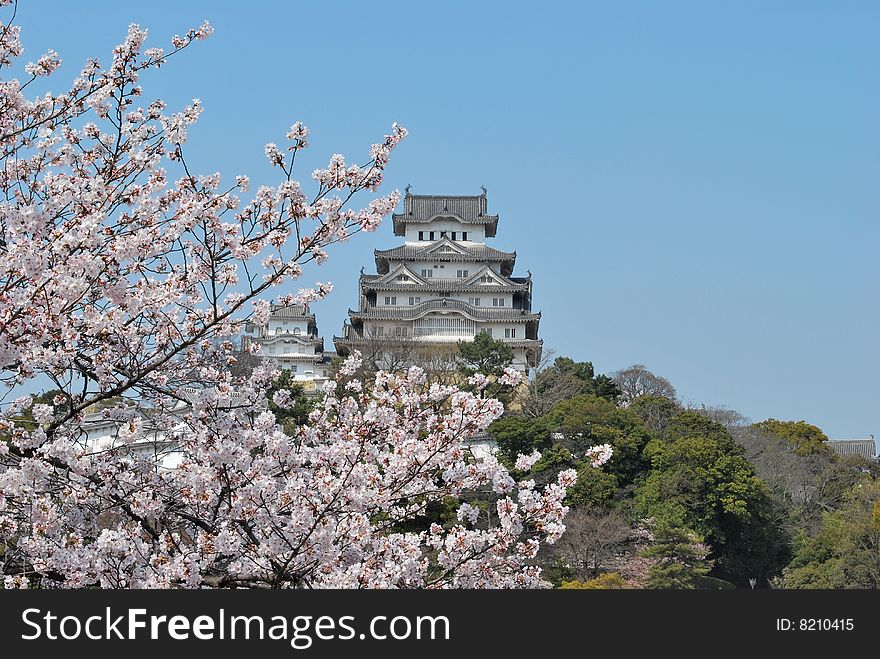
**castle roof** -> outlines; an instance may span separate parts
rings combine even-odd
[[[389,262],[402,260],[447,261],[500,262],[503,275],[508,276],[512,273],[516,258],[516,252],[505,252],[483,245],[466,245],[453,241],[448,238],[444,238],[427,245],[404,245],[386,250],[375,250],[374,253],[378,275],[389,272]]]
[[[427,223],[442,217],[451,217],[465,224],[481,224],[486,226],[486,236],[491,237],[496,236],[498,215],[488,215],[486,193],[480,195],[472,196],[431,195],[412,195],[408,191],[404,198],[404,213],[396,213],[392,216],[395,235],[404,236],[406,224]]]
[[[404,284],[388,283],[378,280],[382,276],[371,275],[364,275],[359,282],[364,290],[378,290],[385,291],[422,293],[435,292],[457,292],[490,293],[527,291],[530,283],[515,281],[523,278],[510,278],[511,283],[502,285],[489,285],[469,284],[460,279],[442,279],[436,278],[428,279],[426,283]]]
[[[270,320],[304,320],[308,322],[311,333],[317,335],[316,317],[310,310],[308,304],[297,304],[283,305],[272,302],[270,305]],[[257,333],[260,335],[266,335],[268,325],[258,326],[252,320],[248,320],[245,326],[246,333]]]
[[[828,440],[826,443],[836,454],[843,457],[847,456],[858,455],[867,459],[874,459],[876,451],[875,442],[873,438],[867,438],[865,439],[850,439]]]
[[[426,278],[417,274],[403,263],[401,263],[384,274],[360,274],[359,284],[362,290],[376,290],[402,292],[463,292],[486,293],[531,291],[531,277],[506,277],[498,274],[485,265],[471,272],[469,277],[436,277]],[[482,281],[489,276],[489,282]]]
[[[277,304],[273,302],[270,308],[270,317],[274,319],[304,319],[315,320],[315,315],[311,313],[307,304],[297,304],[285,305]]]
[[[479,321],[531,322],[540,320],[541,314],[522,309],[515,309],[503,307],[489,307],[475,306],[460,300],[442,298],[425,301],[413,306],[380,306],[357,310],[349,309],[349,316],[354,319],[414,320],[429,314],[439,312],[445,314],[452,312],[462,315],[472,320]]]

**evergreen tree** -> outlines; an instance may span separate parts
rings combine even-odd
[[[504,368],[509,367],[513,360],[513,350],[502,341],[494,339],[486,333],[478,333],[472,342],[458,341],[459,355],[459,365],[462,373],[469,376],[479,373],[485,375],[501,375]]]
[[[712,562],[708,560],[709,549],[698,534],[672,522],[659,522],[654,531],[654,544],[644,552],[645,556],[656,560],[649,571],[647,587],[653,589],[692,589],[700,587],[700,580],[708,573],[712,566]]]

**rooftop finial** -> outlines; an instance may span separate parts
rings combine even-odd
[[[486,187],[481,185],[482,192],[482,196],[484,196],[484,198],[487,194],[487,189]]]
[[[405,192],[408,197],[410,194],[410,192],[411,184],[408,184],[405,188]]]

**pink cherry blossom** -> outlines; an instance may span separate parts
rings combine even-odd
[[[191,171],[186,148],[203,107],[198,100],[176,113],[141,87],[142,72],[167,67],[180,52],[213,32],[207,23],[172,38],[172,49],[146,48],[147,31],[133,24],[105,67],[91,59],[66,91],[32,98],[9,72],[23,53],[18,26],[0,25],[0,146],[4,163],[0,176],[0,385],[9,401],[0,414],[0,543],[4,551],[0,569],[6,587],[196,588],[201,587],[534,587],[544,584],[533,560],[541,542],[554,542],[564,530],[564,494],[577,475],[566,471],[540,491],[531,480],[518,484],[493,456],[475,460],[465,442],[500,416],[504,409],[476,379],[478,394],[428,382],[420,368],[359,381],[360,356],[349,357],[304,425],[284,430],[270,410],[267,392],[280,372],[268,361],[246,376],[232,374],[236,341],[248,323],[266,323],[272,295],[284,304],[304,304],[326,297],[333,286],[320,282],[290,294],[306,263],[326,260],[332,245],[362,230],[373,231],[400,201],[396,190],[352,207],[353,200],[378,189],[393,151],[408,132],[398,124],[356,164],[337,154],[316,174],[311,195],[293,177],[296,152],[308,145],[309,130],[295,122],[286,136],[293,148],[265,147],[277,177],[248,194],[249,178]],[[435,502],[491,493],[497,501],[490,525],[481,525],[477,507],[463,502],[456,525],[405,531]],[[48,381],[58,392],[50,405],[20,396],[21,386]],[[61,59],[51,50],[24,73],[51,77]],[[284,408],[291,400],[277,393],[272,402]],[[596,464],[610,456],[610,448],[595,454]]]
[[[519,455],[515,464],[516,469],[523,471],[528,471],[541,459],[541,453],[535,449],[531,455]]]
[[[506,367],[503,371],[502,375],[499,378],[499,383],[503,385],[516,386],[522,382],[522,373],[519,371],[511,367]]]

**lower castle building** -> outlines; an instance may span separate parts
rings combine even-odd
[[[308,305],[279,305],[272,303],[270,309],[270,314],[267,324],[260,326],[248,322],[242,342],[242,349],[247,351],[253,343],[259,344],[260,348],[256,355],[261,358],[275,360],[283,370],[289,371],[295,381],[302,384],[307,392],[319,389],[321,384],[328,379],[330,372],[330,365],[335,353],[324,351],[324,339],[319,336],[315,316],[309,309]]]

